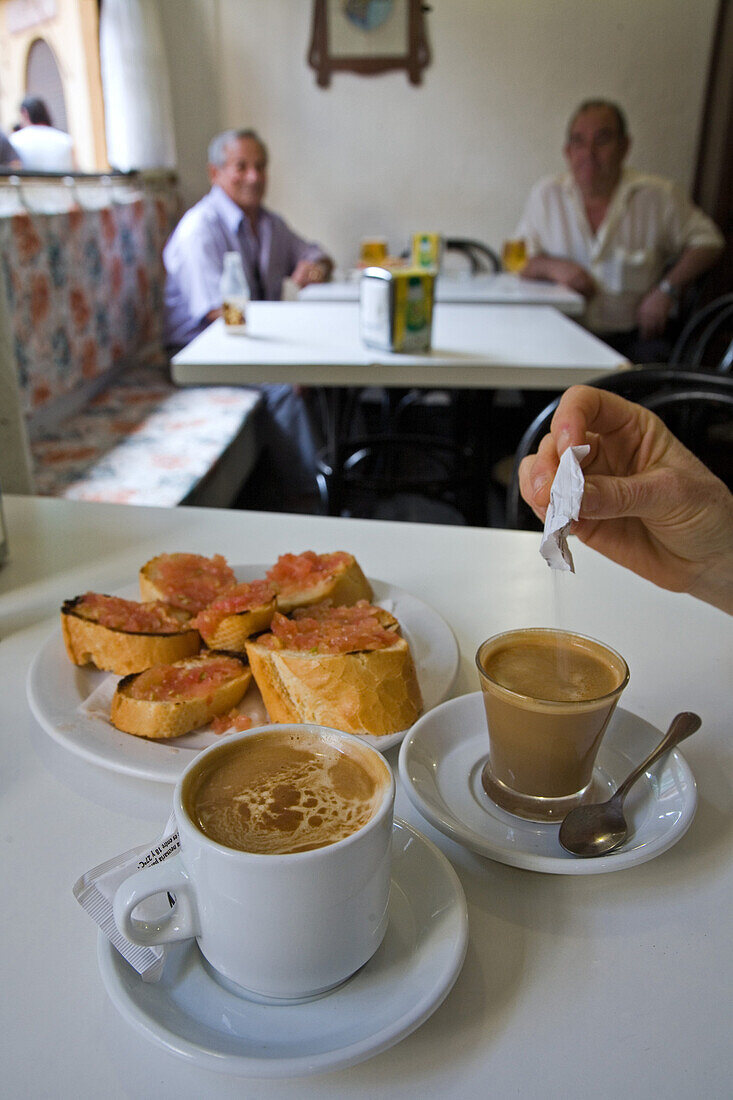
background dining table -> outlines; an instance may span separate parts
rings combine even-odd
[[[172,380],[181,385],[286,383],[319,388],[323,438],[322,467],[328,470],[328,510],[337,515],[343,506],[344,471],[354,430],[353,411],[364,388],[386,387],[390,409],[399,404],[400,389],[471,391],[453,398],[462,442],[467,442],[475,455],[481,484],[489,484],[491,467],[505,452],[503,407],[495,408],[495,390],[550,390],[553,394],[575,383],[583,383],[629,367],[627,359],[551,306],[437,303],[433,318],[432,346],[428,352],[397,353],[365,345],[359,334],[359,303],[344,301],[318,302],[255,302],[249,305],[246,335],[227,332],[222,320],[216,320],[171,359]],[[473,485],[469,520],[478,524],[484,522],[487,510],[483,490]],[[401,434],[391,414],[388,432]],[[359,448],[366,442],[362,432],[357,431]]]
[[[170,360],[173,380],[183,385],[281,383],[342,387],[355,386],[480,388],[562,389],[629,366],[624,357],[554,308],[547,306],[438,303],[434,312],[431,350],[423,353],[397,353],[366,346],[359,336],[359,305],[353,302],[252,302],[249,307],[246,334],[229,334],[220,320],[213,322]]]
[[[518,1097],[677,1098],[730,1096],[733,1062],[730,1030],[733,965],[730,947],[730,914],[733,903],[731,684],[733,677],[733,618],[690,597],[663,591],[575,543],[576,574],[551,574],[539,554],[539,533],[187,508],[153,509],[11,496],[4,500],[11,556],[0,570],[0,671],[2,778],[0,805],[5,911],[1,942],[3,993],[0,1012],[3,1094],[9,1097],[154,1097],[361,1098]],[[72,885],[82,872],[124,850],[154,839],[171,810],[171,786],[101,767],[69,749],[74,716],[60,741],[41,728],[30,710],[24,687],[29,668],[50,635],[57,631],[60,602],[87,590],[112,591],[133,583],[142,563],[164,550],[224,554],[231,563],[271,563],[282,551],[351,550],[369,576],[403,588],[443,617],[455,634],[461,659],[451,697],[477,691],[474,652],[485,636],[517,626],[558,625],[600,638],[626,656],[632,676],[621,705],[639,722],[639,758],[647,747],[649,726],[661,730],[678,710],[697,711],[703,728],[681,748],[698,784],[698,810],[690,829],[658,857],[611,873],[559,874],[523,869],[479,854],[425,821],[399,779],[396,812],[428,837],[451,860],[467,898],[469,924],[468,955],[452,991],[421,1027],[393,1047],[351,1067],[312,1077],[244,1080],[209,1070],[150,1041],[121,1018],[105,992],[97,962],[97,928],[72,897]],[[396,770],[398,748],[385,754]]]
[[[585,307],[585,300],[577,291],[555,284],[533,280],[524,280],[513,274],[503,272],[499,273],[461,274],[438,274],[435,285],[435,301],[440,302],[510,305],[542,305],[551,306],[570,316],[581,316]],[[358,301],[360,292],[360,273],[356,272],[352,277],[333,279],[329,282],[309,284],[297,293],[298,300],[307,302],[328,301]]]

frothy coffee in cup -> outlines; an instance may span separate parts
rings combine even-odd
[[[538,820],[552,820],[563,816],[581,801],[591,782],[594,763],[603,734],[628,679],[628,669],[622,657],[607,646],[578,634],[539,628],[512,631],[487,640],[478,650],[477,660],[489,732],[490,757],[482,775],[484,789],[496,803],[513,813]]]
[[[265,735],[253,735],[207,755],[200,768],[190,774],[182,792],[182,802],[193,823],[212,841],[242,851],[271,855],[303,852],[331,845],[364,827],[378,810],[390,788],[390,775],[386,763],[358,743],[332,742],[304,731],[285,730],[281,733],[271,730]]]
[[[386,932],[389,916],[395,784],[391,769],[376,749],[356,737],[319,725],[283,724],[231,735],[193,758],[176,784],[172,802],[181,848],[158,865],[138,870],[118,887],[113,905],[117,927],[130,942],[146,946],[195,939],[213,977],[232,993],[264,1003],[300,1003],[317,997],[348,979],[375,954]],[[151,922],[142,920],[141,904],[149,897],[175,895],[175,906]]]

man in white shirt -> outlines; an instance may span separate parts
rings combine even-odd
[[[29,96],[22,101],[20,109],[21,129],[12,134],[10,141],[22,162],[23,168],[30,171],[66,173],[75,169],[72,139],[69,134],[52,126],[48,109],[41,98]]]
[[[635,362],[659,357],[660,343],[683,289],[710,268],[721,252],[725,241],[714,223],[672,182],[623,167],[631,144],[625,118],[618,105],[602,100],[584,101],[570,119],[564,151],[570,171],[562,176],[544,178],[533,188],[515,235],[526,239],[530,256],[522,277],[556,282],[581,292],[587,300],[584,324]]]

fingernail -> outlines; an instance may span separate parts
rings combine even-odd
[[[533,493],[536,495],[542,491],[548,483],[548,479],[546,475],[540,474],[532,479],[532,485]]]
[[[559,434],[558,441],[558,451],[561,452],[565,450],[570,444],[571,437],[570,432],[566,429],[562,429]]]
[[[595,515],[600,506],[601,500],[599,491],[596,486],[586,483],[584,487],[581,508],[581,516]]]

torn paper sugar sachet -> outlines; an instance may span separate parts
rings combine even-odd
[[[128,941],[118,929],[113,914],[113,902],[118,887],[134,872],[163,862],[176,852],[180,846],[174,815],[172,813],[161,836],[151,845],[139,846],[113,858],[85,873],[73,886],[73,893],[77,900],[95,921],[113,945],[146,982],[157,982],[161,977],[165,960],[166,947],[161,946],[143,947]],[[171,907],[164,894],[141,902],[136,914],[141,919],[151,921],[159,919]]]
[[[584,476],[579,462],[588,455],[591,448],[587,445],[580,445],[566,449],[562,456],[551,488],[550,501],[546,516],[543,535],[540,546],[540,552],[551,568],[574,572],[573,558],[567,544],[567,536],[572,522],[578,519],[584,488]]]

